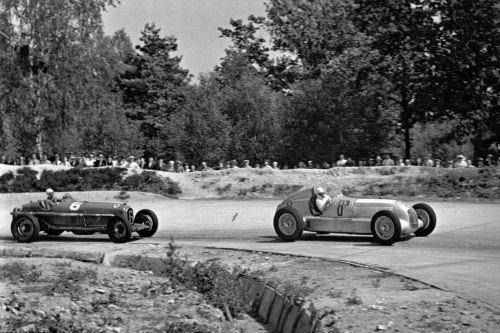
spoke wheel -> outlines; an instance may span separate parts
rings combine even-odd
[[[38,220],[34,217],[30,215],[21,215],[13,219],[11,226],[11,232],[13,236],[16,240],[20,242],[24,242],[28,243],[29,242],[34,241],[38,238],[40,230],[40,226]]]
[[[429,205],[422,203],[418,203],[413,206],[417,214],[418,219],[424,223],[424,226],[415,232],[415,235],[422,237],[427,236],[432,233],[436,226],[436,215],[433,209]]]
[[[371,228],[372,234],[376,241],[384,245],[391,245],[396,242],[400,238],[401,232],[401,225],[398,217],[393,213],[389,211],[382,211],[374,215],[372,219],[371,224]]]
[[[158,228],[158,219],[156,215],[153,211],[147,209],[143,209],[137,213],[133,223],[136,224],[147,226],[147,228],[136,231],[142,237],[149,237],[153,236],[156,232]]]
[[[304,226],[303,227],[304,222],[300,214],[294,210],[287,208],[283,208],[277,212],[274,218],[274,227],[275,231],[280,238],[287,241],[294,241],[298,239],[302,234]]]
[[[128,241],[131,237],[131,230],[130,226],[127,222],[122,220],[122,219],[117,218],[109,222],[107,229],[108,235],[111,240],[116,243],[123,243]]]

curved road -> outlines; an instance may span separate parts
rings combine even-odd
[[[418,279],[444,289],[454,291],[467,297],[482,301],[500,310],[500,204],[451,203],[431,203],[437,214],[438,222],[436,229],[428,238],[414,238],[388,247],[374,244],[369,236],[329,235],[318,236],[311,233],[305,233],[299,241],[291,243],[281,242],[276,238],[272,225],[272,220],[278,201],[255,200],[251,201],[221,200],[155,200],[152,204],[142,200],[130,203],[135,210],[149,208],[158,213],[161,227],[155,237],[147,241],[168,242],[172,236],[178,244],[186,244],[263,251],[319,257],[352,262],[385,268],[406,276]],[[0,202],[0,245],[7,246],[13,243],[9,232],[11,201],[3,198]],[[103,247],[113,247],[112,243],[102,243]]]

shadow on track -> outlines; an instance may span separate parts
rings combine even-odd
[[[312,233],[308,233],[302,235],[297,241],[327,242],[348,243],[354,243],[353,246],[381,246],[377,243],[373,242],[373,238],[371,236],[351,235],[323,234],[321,235]],[[276,236],[260,236],[261,240],[255,241],[258,243],[291,243],[280,239]]]

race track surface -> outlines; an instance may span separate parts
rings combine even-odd
[[[388,246],[381,246],[372,242],[370,236],[334,235],[317,235],[306,232],[299,241],[290,243],[278,240],[273,229],[272,222],[278,200],[264,200],[241,201],[233,200],[192,200],[150,199],[146,198],[130,200],[129,204],[136,210],[147,208],[154,210],[160,218],[160,231],[149,241],[168,243],[173,236],[175,243],[282,253],[333,259],[386,268],[403,275],[414,278],[486,303],[500,310],[500,205],[484,203],[456,203],[430,202],[437,214],[438,221],[436,229],[429,237],[415,238]],[[15,197],[0,194],[0,242],[2,246],[14,245],[10,233],[10,212],[13,207],[13,202],[24,203],[30,195]],[[77,246],[79,237],[64,233],[65,237],[50,242],[38,242],[36,246],[55,246],[70,242],[73,247]],[[102,241],[99,247],[112,249],[113,245],[105,235],[97,235]]]

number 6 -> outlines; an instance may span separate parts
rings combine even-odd
[[[70,207],[70,210],[75,211],[79,210],[80,207],[82,203],[80,202],[74,202],[70,205],[69,209]]]

